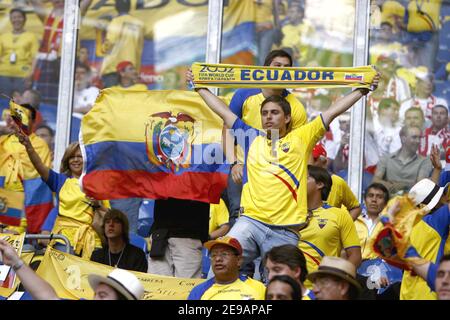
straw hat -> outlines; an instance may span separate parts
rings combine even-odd
[[[362,289],[360,285],[356,279],[356,269],[354,265],[350,262],[344,259],[337,257],[328,256],[324,256],[317,270],[308,274],[307,278],[311,281],[314,282],[317,277],[321,275],[332,275],[348,282],[352,285],[358,290]]]

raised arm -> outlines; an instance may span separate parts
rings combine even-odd
[[[57,296],[55,291],[50,284],[40,277],[26,264],[21,260],[16,251],[8,242],[4,240],[0,240],[0,251],[3,257],[3,262],[7,265],[12,267],[15,271],[21,282],[25,288],[31,295],[34,299],[39,300],[59,300],[58,296]]]
[[[44,5],[42,0],[31,0],[31,3],[33,7],[34,11],[38,17],[42,22],[43,23],[45,23],[45,19],[47,14],[47,11],[45,5]]]
[[[339,99],[333,104],[324,112],[323,111],[322,116],[325,126],[328,127],[333,120],[338,116],[345,112],[357,102],[361,98],[369,93],[369,89],[363,88],[358,88],[347,95]],[[377,88],[380,77],[378,73],[374,78],[372,83],[373,91]]]
[[[80,3],[80,12],[81,16],[84,16],[87,12],[87,11],[93,0],[81,0]]]
[[[233,125],[237,118],[237,117],[222,100],[205,88],[196,88],[196,90],[205,102],[210,108],[213,111],[222,118],[225,124],[228,128],[232,128]],[[186,71],[186,82],[193,82],[194,78],[191,70]]]
[[[439,183],[439,180],[442,169],[442,165],[440,159],[440,151],[438,146],[434,144],[433,143],[432,148],[430,154],[430,160],[432,164],[433,168],[432,174],[431,176],[431,180],[437,184]]]
[[[20,130],[16,124],[14,127],[15,134],[18,138],[20,143],[24,146],[27,153],[32,163],[36,170],[45,182],[46,181],[47,181],[49,177],[49,173],[50,169],[45,165],[40,157],[37,153],[32,145],[30,140],[29,137]]]

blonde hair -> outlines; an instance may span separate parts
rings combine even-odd
[[[69,166],[69,160],[75,153],[80,146],[79,147],[79,142],[74,142],[69,145],[65,151],[65,152],[61,161],[61,165],[60,172],[71,177],[72,173]]]

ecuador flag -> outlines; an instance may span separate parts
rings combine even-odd
[[[16,226],[20,226],[20,221],[24,214],[23,212],[24,208],[24,192],[19,192],[11,191],[0,188],[0,222],[9,225]]]
[[[138,91],[115,89],[105,89],[101,93],[91,111],[83,117],[81,126],[80,143],[85,163],[81,182],[83,190],[87,195],[99,199],[114,199],[132,197],[164,199],[169,197],[183,199],[189,199],[219,204],[220,195],[226,185],[229,166],[225,161],[221,144],[223,121],[209,109],[197,93],[186,91]]]

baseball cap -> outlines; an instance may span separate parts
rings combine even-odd
[[[327,153],[325,149],[323,144],[321,143],[317,143],[319,144],[316,144],[312,151],[312,153],[314,160],[318,159],[320,156],[327,157]]]
[[[242,256],[242,250],[243,252],[241,245],[238,240],[232,237],[228,236],[224,236],[218,238],[214,240],[211,240],[205,243],[204,246],[206,248],[210,251],[211,251],[212,247],[219,244],[225,245],[233,248],[237,250],[240,256],[241,254]]]
[[[130,65],[133,66],[133,63],[129,61],[123,61],[119,63],[118,63],[116,67],[117,72],[120,72],[124,71],[125,68]]]

